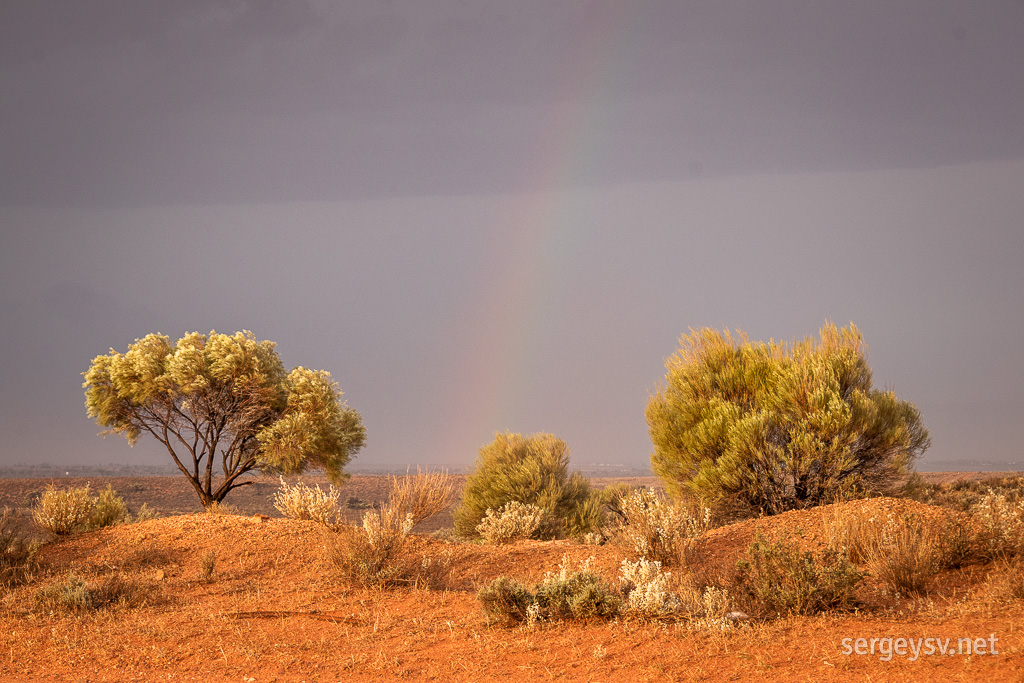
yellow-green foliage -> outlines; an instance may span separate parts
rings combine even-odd
[[[535,506],[543,510],[548,523],[542,531],[542,536],[551,537],[566,533],[572,536],[580,536],[600,526],[583,527],[595,522],[586,511],[591,494],[588,482],[578,473],[568,474],[569,452],[565,442],[550,434],[523,435],[512,433],[498,433],[492,443],[480,449],[474,471],[468,477],[461,502],[453,514],[457,532],[464,537],[477,536],[477,528],[488,509],[497,510],[514,501]]]
[[[98,529],[129,521],[132,517],[123,499],[117,493],[109,483],[106,488],[101,491],[95,501],[91,517],[88,526],[93,529]]]
[[[84,377],[87,413],[110,433],[121,434],[133,443],[145,432],[162,442],[180,469],[190,480],[205,507],[222,500],[247,472],[257,469],[287,474],[300,473],[310,467],[323,468],[335,483],[345,478],[343,467],[365,443],[365,434],[360,415],[340,400],[341,394],[328,373],[299,367],[286,373],[272,341],[257,341],[249,331],[228,335],[212,332],[208,335],[190,332],[172,345],[165,335],[151,334],[129,346],[127,353],[114,352],[96,357]],[[218,480],[212,476],[215,471],[223,474]]]
[[[843,608],[852,604],[854,589],[864,580],[864,574],[851,564],[843,552],[829,547],[817,556],[808,551],[800,552],[796,545],[782,541],[771,543],[758,532],[753,543],[747,550],[747,559],[738,562],[735,582],[738,590],[749,598],[754,607],[775,614],[793,613],[807,615],[833,608]]]
[[[897,399],[893,392],[874,389],[862,336],[854,325],[841,329],[829,323],[822,328],[819,341],[809,338],[788,346],[780,342],[752,343],[743,335],[704,329],[682,336],[679,351],[667,361],[666,383],[650,400],[645,412],[654,448],[651,466],[674,494],[687,494],[711,503],[738,502],[757,512],[775,513],[870,493],[890,493],[896,491],[930,442],[915,405]]]

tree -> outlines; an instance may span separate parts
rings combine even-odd
[[[453,513],[456,530],[463,537],[476,537],[476,528],[489,509],[496,510],[513,501],[534,505],[544,510],[546,519],[557,523],[540,530],[544,535],[553,536],[565,531],[576,536],[594,529],[601,511],[599,500],[591,496],[588,482],[578,472],[568,475],[569,451],[565,442],[551,434],[537,434],[525,436],[515,433],[497,433],[492,443],[480,449],[475,468],[467,479],[461,503]]]
[[[783,343],[751,343],[746,336],[704,328],[681,337],[679,351],[666,362],[666,382],[650,399],[645,413],[653,446],[652,467],[673,494],[688,494],[710,502],[736,501],[755,511],[770,514],[861,495],[895,493],[931,441],[914,404],[897,399],[893,392],[874,389],[861,332],[852,324],[843,330],[827,322],[816,342],[812,337],[788,346]]]
[[[298,367],[287,374],[271,341],[257,341],[249,331],[228,335],[212,332],[208,335],[188,333],[172,345],[165,335],[151,334],[129,346],[127,353],[114,352],[94,358],[88,371],[83,374],[88,415],[109,432],[124,435],[133,446],[144,432],[163,443],[179,470],[188,478],[204,506],[219,502],[233,489],[253,482],[242,477],[255,470],[286,474],[298,473],[312,467],[323,468],[333,483],[346,479],[343,467],[365,443],[365,431],[359,414],[341,401],[341,393],[327,372]],[[214,476],[215,462],[219,460],[218,477]]]

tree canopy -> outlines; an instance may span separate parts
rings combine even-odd
[[[341,400],[342,394],[327,372],[298,367],[287,373],[271,341],[257,341],[249,330],[229,335],[212,332],[208,335],[189,332],[172,345],[167,336],[153,333],[135,341],[124,354],[112,350],[93,359],[84,381],[87,414],[108,432],[123,435],[133,446],[141,434],[149,434],[163,444],[182,473],[188,478],[204,506],[221,501],[232,489],[252,482],[242,476],[255,470],[286,474],[299,473],[309,468],[322,468],[335,483],[347,477],[343,468],[364,445],[366,436],[360,415]]]
[[[819,340],[808,338],[788,346],[784,343],[751,343],[744,334],[705,328],[681,337],[679,351],[667,360],[665,384],[649,399],[646,416],[653,445],[652,466],[672,493],[690,495],[712,501],[734,501],[766,514],[872,493],[891,493],[899,486],[930,442],[915,404],[897,399],[893,392],[874,389],[862,335],[854,325],[841,329],[828,322],[821,330]]]

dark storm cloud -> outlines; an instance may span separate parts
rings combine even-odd
[[[204,202],[318,200],[409,194],[465,194],[536,189],[532,173],[553,107],[568,100],[607,124],[583,141],[599,152],[560,183],[584,185],[742,173],[915,167],[1024,157],[1024,2],[821,3],[817,2],[514,3],[112,2],[31,2],[7,2],[0,9],[0,201],[8,205],[133,205]],[[584,119],[562,120],[564,137],[585,129]]]

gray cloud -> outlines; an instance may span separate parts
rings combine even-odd
[[[0,152],[4,159],[0,201],[9,205],[127,205],[307,200],[542,189],[534,169],[547,155],[588,150],[589,158],[556,178],[562,187],[748,173],[921,167],[1021,157],[1024,152],[1024,5],[1018,2],[849,3],[833,7],[810,2],[748,3],[516,3],[494,7],[437,1],[411,3],[98,2],[84,3],[8,2],[0,15]]]

